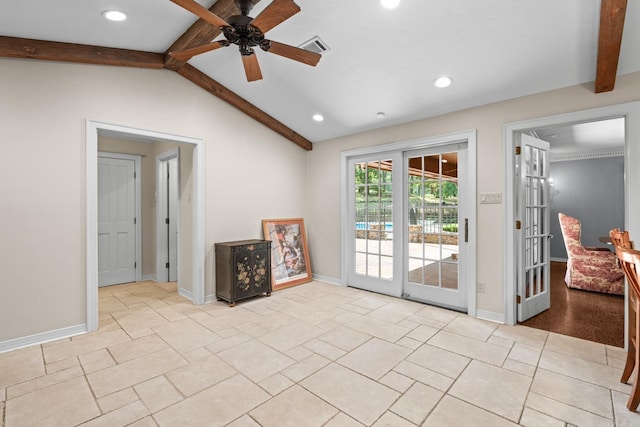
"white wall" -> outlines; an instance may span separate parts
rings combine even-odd
[[[0,59],[0,185],[2,221],[0,225],[0,269],[3,275],[0,290],[0,342],[86,323],[85,200],[85,122],[90,120],[202,139],[205,143],[205,242],[208,262],[205,280],[206,291],[209,295],[214,289],[212,260],[214,242],[262,237],[261,218],[305,217],[305,151],[171,71],[137,69],[24,60]]]
[[[340,182],[340,151],[399,141],[409,140],[451,133],[471,129],[477,129],[477,193],[505,191],[505,164],[503,126],[508,123],[639,100],[640,96],[640,73],[618,77],[615,91],[596,95],[593,91],[593,84],[586,84],[501,102],[401,125],[339,138],[314,144],[314,149],[307,154],[308,195],[307,200],[307,228],[314,274],[340,281]],[[478,228],[477,232],[477,281],[486,283],[486,292],[477,295],[477,308],[483,312],[504,314],[503,280],[505,251],[505,205],[477,205]],[[633,169],[640,160],[640,153],[630,149],[630,164]],[[640,183],[637,175],[629,178],[632,192],[639,187]],[[632,207],[631,216],[640,217],[640,211]],[[634,148],[640,141],[630,141]]]

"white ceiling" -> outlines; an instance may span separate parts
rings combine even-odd
[[[533,135],[550,143],[551,152],[555,155],[565,155],[591,153],[604,153],[619,152],[624,150],[625,142],[625,118],[616,118],[591,122],[552,127],[548,128],[536,129]]]
[[[233,46],[197,56],[189,63],[313,142],[401,123],[543,91],[595,81],[600,0],[403,0],[395,10],[383,9],[378,0],[296,0],[302,11],[266,34],[268,38],[291,45],[298,45],[318,35],[330,48],[315,68],[258,50],[264,80],[250,83],[246,81],[239,53]],[[164,52],[197,18],[168,0],[0,0],[0,35],[157,52]],[[629,0],[618,71],[618,75],[640,71],[640,0]],[[119,9],[127,12],[129,19],[120,23],[106,21],[100,14],[106,9]],[[441,74],[453,78],[453,85],[445,89],[435,88],[431,83]],[[250,14],[255,17],[271,0],[262,0]],[[319,124],[311,119],[314,113],[322,113],[326,120]],[[215,1],[199,0],[203,6],[210,7]],[[383,119],[377,117],[378,111],[387,114]]]

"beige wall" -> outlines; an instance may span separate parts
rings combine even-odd
[[[0,185],[2,221],[0,225],[0,264],[3,274],[0,294],[0,342],[86,323],[85,123],[87,119],[204,140],[206,293],[213,294],[213,242],[262,237],[261,218],[305,217],[313,273],[338,280],[340,276],[340,152],[344,150],[477,128],[478,143],[477,192],[504,192],[503,124],[507,123],[640,99],[640,73],[619,78],[614,93],[594,95],[590,85],[577,86],[315,144],[308,153],[172,72],[22,60],[0,59]],[[478,309],[502,314],[503,308],[504,209],[502,205],[478,205],[478,280],[486,283],[486,293],[478,295]],[[188,178],[182,188],[192,188]]]
[[[306,188],[305,151],[172,72],[163,70],[149,70],[22,60],[0,59],[0,185],[2,221],[0,225],[0,267],[3,273],[0,296],[0,342],[86,323],[86,308],[85,127],[87,119],[124,126],[196,138],[204,140],[205,248],[211,263],[213,242],[262,237],[261,219],[267,217],[305,217],[304,193]],[[208,265],[205,281],[208,294],[214,287],[212,266]]]
[[[505,178],[503,126],[508,123],[633,101],[640,100],[640,73],[618,77],[615,92],[595,95],[591,84],[577,86],[502,102],[374,131],[349,136],[314,144],[314,148],[307,156],[308,195],[307,200],[307,226],[314,273],[339,281],[341,264],[340,237],[341,152],[350,149],[434,136],[472,129],[477,129],[477,193],[492,192],[504,192]],[[503,287],[505,223],[504,214],[504,205],[477,205],[477,280],[486,284],[486,292],[477,296],[477,309],[493,313],[504,313]],[[638,188],[640,182],[631,182],[631,188]],[[632,216],[640,216],[640,212],[631,212]],[[640,141],[630,141],[635,145]]]

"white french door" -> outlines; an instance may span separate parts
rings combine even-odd
[[[519,228],[516,232],[519,250],[517,254],[518,310],[518,321],[523,321],[540,313],[550,307],[550,260],[549,241],[550,237],[549,174],[549,143],[524,134],[521,134],[520,152],[516,165],[516,179],[518,179],[516,216]]]
[[[100,156],[98,160],[98,286],[105,286],[136,281],[136,211],[135,160]]]
[[[406,250],[404,292],[404,297],[429,302],[462,311],[466,311],[468,300],[468,211],[466,191],[467,185],[467,156],[466,143],[421,150],[404,152],[404,176],[406,184],[404,193],[405,221],[404,233]]]
[[[346,191],[347,217],[345,230],[346,278],[348,285],[375,292],[422,301],[463,311],[468,309],[468,251],[465,239],[468,235],[468,195],[466,191],[467,171],[467,142],[458,142],[417,150],[399,150],[347,157],[346,162]]]

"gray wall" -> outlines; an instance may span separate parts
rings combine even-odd
[[[582,225],[582,243],[586,246],[605,246],[597,238],[608,235],[610,229],[617,227],[624,230],[624,157],[613,157],[596,159],[554,162],[550,166],[550,175],[554,181],[550,191],[551,199],[551,233],[555,236],[551,241],[550,254],[552,258],[566,259],[567,257],[558,219],[559,212],[572,216],[580,220]]]

